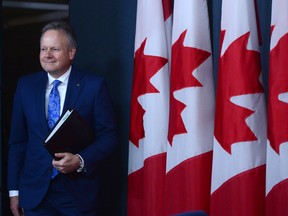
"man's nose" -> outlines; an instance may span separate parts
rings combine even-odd
[[[51,57],[52,55],[52,51],[50,49],[46,49],[48,50],[45,50],[45,57]]]

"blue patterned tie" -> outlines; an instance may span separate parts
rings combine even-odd
[[[53,87],[50,93],[48,105],[48,116],[47,114],[48,124],[49,128],[52,128],[55,124],[59,118],[60,116],[60,97],[58,89],[59,84],[60,86],[61,81],[57,80],[54,80],[53,85]]]
[[[48,125],[50,129],[53,128],[53,127],[59,118],[60,116],[60,97],[58,89],[58,87],[61,83],[62,82],[58,80],[54,80],[53,85],[53,87],[50,93],[48,105],[48,113],[47,115]],[[51,179],[55,178],[58,173],[58,172],[54,167],[52,170],[52,174]]]

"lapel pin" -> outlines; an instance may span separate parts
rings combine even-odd
[[[77,83],[77,87],[81,86],[79,85],[81,84]]]

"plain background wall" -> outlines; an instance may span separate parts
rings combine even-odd
[[[136,10],[137,0],[87,0],[83,1],[75,0],[70,0],[70,22],[77,33],[79,46],[75,61],[76,66],[104,76],[107,80],[114,103],[118,119],[118,123],[120,132],[120,147],[109,161],[103,168],[103,185],[102,196],[105,202],[103,208],[107,215],[115,215],[117,216],[126,215],[128,156],[130,98],[133,72],[134,44]],[[1,142],[2,149],[1,156],[2,169],[1,178],[1,192],[2,202],[0,208],[3,216],[8,216],[10,211],[8,201],[8,195],[6,190],[6,170],[7,140],[10,126],[11,104],[17,80],[19,76],[40,69],[38,58],[40,29],[43,25],[38,25],[34,33],[26,29],[19,28],[10,32],[3,32],[3,43],[0,54],[3,53],[1,68]],[[262,35],[262,44],[260,48],[265,88],[267,92],[268,77],[270,22],[271,0],[257,0],[258,6],[260,28]],[[220,16],[221,16],[221,0],[208,0],[210,16],[211,37],[213,49],[215,82],[217,79],[217,67],[219,48]],[[19,49],[25,49],[25,56],[19,54]],[[2,43],[2,33],[0,39]]]
[[[84,1],[74,0],[70,0],[70,23],[74,28],[78,37],[78,51],[75,61],[76,66],[104,76],[108,83],[115,106],[120,133],[120,147],[110,161],[108,165],[104,167],[103,192],[102,196],[105,200],[104,211],[109,215],[126,215],[126,201],[128,162],[129,119],[130,99],[133,69],[134,45],[134,36],[136,13],[136,0],[111,0],[107,1],[89,0]]]

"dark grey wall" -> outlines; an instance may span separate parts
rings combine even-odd
[[[130,99],[133,69],[134,47],[134,36],[136,13],[136,0],[111,0],[107,1],[93,0],[86,0],[85,2],[77,0],[70,0],[70,23],[74,28],[78,37],[78,49],[75,61],[75,66],[86,69],[93,73],[99,74],[106,77],[115,106],[120,132],[120,147],[108,165],[104,167],[103,192],[102,197],[105,202],[104,210],[107,215],[126,215],[126,200],[128,164],[129,115]]]

